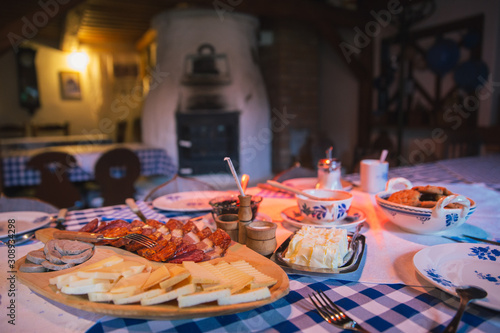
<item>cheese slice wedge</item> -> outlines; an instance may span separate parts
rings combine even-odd
[[[136,303],[140,302],[142,298],[148,297],[152,297],[156,296],[165,292],[164,290],[157,288],[158,289],[153,289],[148,291],[133,295],[132,296],[115,299],[113,300],[114,304],[127,304]]]
[[[240,270],[232,266],[228,263],[224,261],[221,261],[214,266],[223,274],[223,275],[233,283],[233,285],[231,288],[231,294],[236,293],[241,290],[252,282],[254,278],[248,274],[243,272]]]
[[[192,261],[185,261],[181,264],[190,272],[191,283],[220,283],[220,278],[219,278],[209,270],[205,267]]]
[[[124,261],[124,258],[116,255],[107,258],[95,263],[86,266],[80,269],[81,270],[89,270],[98,269],[111,266],[119,263]]]
[[[240,261],[231,262],[230,264],[240,270],[255,278],[250,284],[250,289],[253,289],[263,287],[269,287],[277,283],[277,280],[261,272],[249,263],[244,260],[238,260]]]
[[[75,271],[71,273],[68,273],[60,275],[57,276],[49,279],[49,284],[53,285],[57,285],[57,288],[60,289],[65,285],[69,283],[68,282],[71,276],[76,275]]]
[[[145,272],[138,274],[121,278],[112,288],[110,291],[112,293],[137,292],[136,291],[140,290],[141,286],[146,282],[149,277],[151,273],[149,272]]]
[[[164,293],[156,296],[141,298],[141,305],[145,306],[159,304],[167,302],[176,299],[180,296],[191,294],[196,291],[196,284],[188,284],[183,286]]]
[[[201,284],[202,287],[204,291],[208,291],[220,289],[231,288],[233,287],[233,282],[223,274],[213,265],[208,262],[202,262],[198,264],[209,271],[220,279],[220,282],[211,284],[209,283],[205,284]]]
[[[100,292],[89,292],[88,295],[89,301],[96,302],[108,302],[112,301],[116,299],[132,296],[133,294],[132,292],[120,293]]]
[[[146,290],[151,287],[165,280],[170,277],[170,273],[166,265],[162,265],[151,273],[148,279],[144,284],[141,289]]]
[[[222,289],[218,290],[206,292],[205,291],[201,292],[194,293],[192,294],[179,296],[177,299],[178,301],[178,305],[180,308],[189,307],[200,304],[215,301],[220,298],[231,295],[229,289]]]
[[[220,297],[217,301],[219,305],[229,305],[247,302],[251,302],[260,300],[265,299],[271,297],[270,291],[268,287],[263,287],[254,289],[241,293]]]
[[[110,281],[106,279],[85,278],[83,278],[83,279],[79,279],[71,281],[69,281],[67,285],[70,287],[76,287],[80,286],[91,285],[99,283],[105,283]]]
[[[106,292],[110,290],[111,286],[112,285],[108,282],[104,282],[106,283],[99,283],[91,285],[79,286],[75,287],[65,286],[61,289],[61,292],[67,294],[74,294],[76,295],[87,294],[91,292]]]
[[[181,266],[172,266],[168,267],[169,273],[170,273],[170,277],[160,283],[161,288],[166,290],[182,281],[186,279],[190,276],[190,274],[188,270]]]

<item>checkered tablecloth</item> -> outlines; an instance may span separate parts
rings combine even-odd
[[[3,175],[4,187],[19,186],[30,186],[39,184],[41,180],[40,173],[38,170],[27,168],[26,165],[32,155],[28,154],[13,154],[2,157],[3,169]],[[130,148],[138,155],[141,165],[141,175],[146,176],[160,175],[171,176],[175,174],[177,170],[171,159],[163,149],[138,145],[131,145]],[[70,181],[74,182],[89,181],[94,179],[93,172],[86,169],[80,166],[68,169],[68,174]],[[77,151],[83,155],[87,150],[81,145]]]
[[[154,320],[128,319],[105,316],[86,332],[90,333],[113,332],[280,332],[339,332],[343,330],[326,323],[314,308],[308,297],[314,291],[322,290],[339,306],[345,310],[351,318],[362,324],[363,328],[373,332],[441,332],[454,314],[459,300],[434,288],[426,289],[395,284],[374,285],[362,283],[350,282],[334,279],[320,279],[297,275],[290,275],[290,291],[288,295],[273,303],[248,311],[231,315],[185,320]],[[497,332],[500,328],[490,321],[499,315],[495,312],[472,305],[461,320],[460,332]]]
[[[454,315],[458,305],[458,299],[436,288],[431,287],[409,286],[402,284],[384,284],[349,282],[340,278],[306,276],[290,274],[290,293],[276,302],[248,311],[230,315],[184,320],[152,320],[132,319],[104,316],[93,325],[87,332],[227,332],[333,332],[342,331],[325,322],[315,310],[307,296],[315,290],[323,290],[335,303],[346,311],[366,329],[375,332],[441,332]],[[498,312],[477,306],[472,305],[465,314],[460,325],[460,332],[500,332],[500,316]],[[66,223],[68,230],[77,230],[94,218],[126,214],[127,206],[119,205],[110,207],[73,211],[69,213]],[[147,211],[152,207],[139,201],[142,208]]]

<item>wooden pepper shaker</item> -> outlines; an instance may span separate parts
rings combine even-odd
[[[246,225],[252,222],[252,218],[251,201],[252,195],[244,195],[246,196],[239,195],[239,199],[240,203],[239,207],[238,216],[239,221],[238,224],[238,242],[242,244],[246,244]]]

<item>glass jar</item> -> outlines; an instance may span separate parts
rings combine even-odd
[[[340,190],[342,189],[341,180],[341,162],[335,159],[320,159],[318,162],[318,181],[316,185],[316,189],[323,189]]]

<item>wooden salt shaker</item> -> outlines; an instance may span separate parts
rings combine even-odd
[[[238,224],[238,242],[242,244],[246,244],[246,225],[252,222],[252,216],[251,203],[252,195],[244,195],[246,196],[239,195],[239,202],[240,202],[238,214],[239,223]]]
[[[224,214],[216,217],[215,220],[217,227],[225,231],[229,235],[232,240],[237,242],[238,240],[238,236],[239,230],[238,232],[239,222],[238,215],[236,214]]]
[[[246,246],[251,249],[260,254],[264,256],[269,256],[273,254],[277,246],[276,235],[276,224],[272,222],[262,221],[254,221],[246,226],[247,232]]]

